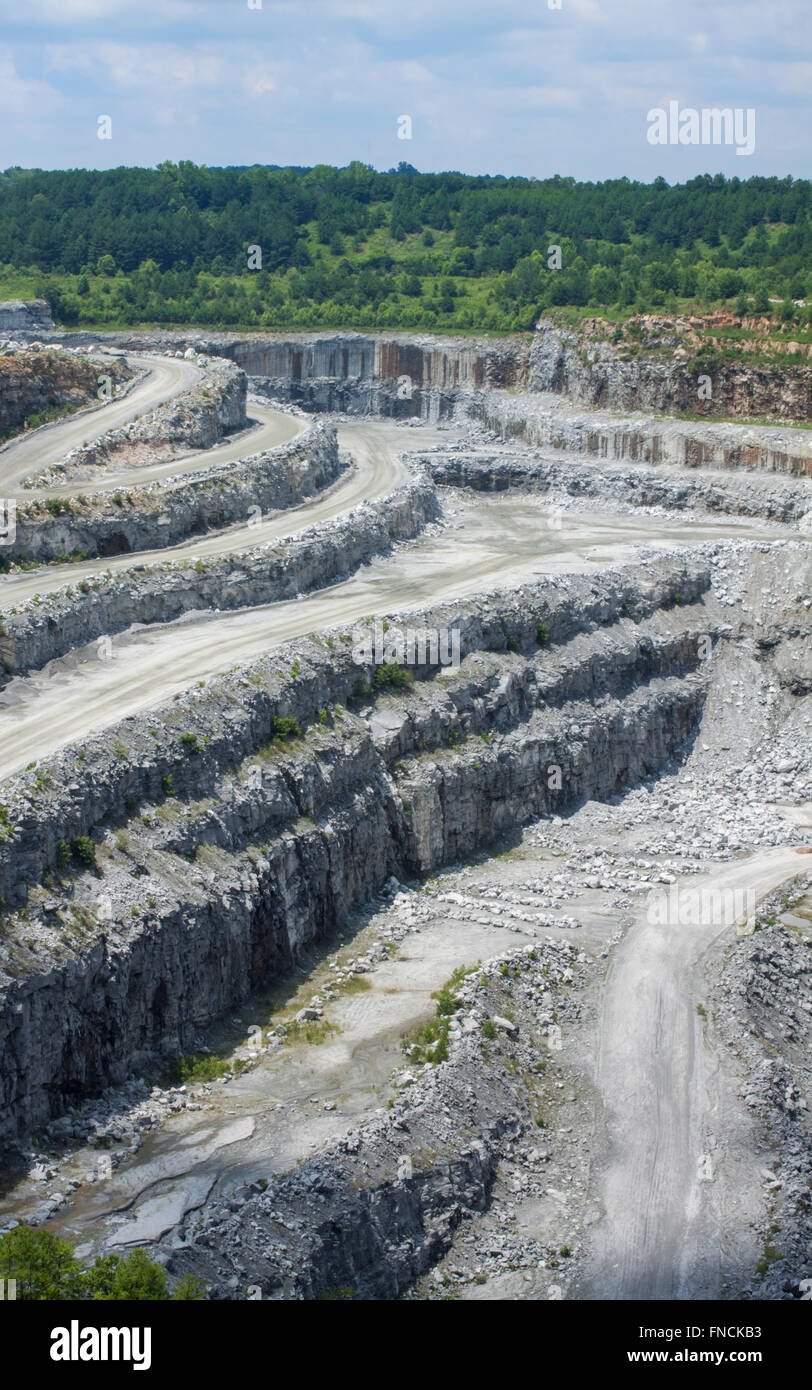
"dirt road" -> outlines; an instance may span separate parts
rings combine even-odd
[[[597,1300],[718,1298],[721,1264],[732,1240],[746,1230],[751,1197],[733,1152],[729,1152],[722,1120],[737,1089],[728,1072],[729,1063],[717,1053],[702,1011],[700,964],[718,938],[735,934],[736,896],[752,892],[758,899],[800,871],[804,863],[797,851],[778,849],[723,868],[683,885],[666,912],[643,910],[612,957],[604,990],[597,1074],[610,1143],[608,1161],[597,1175],[598,1196],[605,1214],[596,1227],[578,1296]],[[721,915],[707,911],[711,893],[723,907]]]
[[[14,495],[14,487],[27,477],[61,460],[71,450],[96,441],[106,432],[120,427],[188,390],[202,378],[202,370],[192,362],[163,357],[129,355],[127,360],[133,368],[146,374],[125,396],[60,420],[10,442],[0,452],[0,485],[4,496]],[[34,494],[26,492],[21,495],[31,498]]]

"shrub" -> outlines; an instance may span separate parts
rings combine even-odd
[[[95,853],[95,846],[92,840],[89,836],[84,835],[76,838],[73,842],[72,847],[74,855],[78,861],[87,867],[94,867],[96,862]]]
[[[193,1277],[187,1276],[181,1280],[172,1294],[168,1292],[166,1270],[137,1247],[123,1257],[115,1254],[99,1256],[89,1268],[83,1268],[76,1257],[72,1244],[48,1231],[21,1224],[0,1237],[0,1279],[16,1280],[16,1297],[23,1301],[79,1300],[86,1301],[169,1301],[201,1300],[205,1292]]]
[[[302,730],[298,722],[295,718],[282,716],[274,718],[272,728],[272,739],[283,742],[302,737]]]
[[[396,661],[388,663],[383,663],[377,666],[373,678],[373,688],[377,691],[389,688],[399,690],[406,688],[413,683],[413,674]]]

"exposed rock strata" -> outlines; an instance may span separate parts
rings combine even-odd
[[[216,1298],[312,1299],[322,1296],[368,1299],[395,1299],[444,1254],[461,1224],[486,1209],[496,1166],[511,1152],[512,1141],[534,1127],[548,1050],[539,1019],[549,1007],[565,1020],[584,972],[585,956],[569,943],[551,942],[500,956],[472,974],[454,991],[455,1009],[448,1016],[448,1060],[410,1070],[387,1112],[355,1129],[290,1174],[234,1192],[227,1203],[211,1202],[160,1243],[172,1274],[194,1273]],[[514,1021],[499,1029],[494,1023],[508,1008]],[[535,1149],[536,1163],[543,1164],[546,1154]]]
[[[812,1147],[809,1110],[812,1099],[812,1067],[809,1060],[812,1041],[812,922],[810,915],[809,875],[775,893],[760,906],[754,934],[736,944],[730,951],[712,998],[713,1021],[743,1069],[742,1097],[762,1127],[761,1141],[765,1158],[761,1173],[769,1219],[761,1233],[764,1252],[745,1295],[759,1299],[800,1298],[802,1280],[812,1280],[812,1199],[808,1188]]]
[[[123,382],[131,375],[125,363],[118,359],[94,361],[57,351],[36,353],[28,351],[0,354],[0,441],[20,433],[28,421],[38,416],[69,413],[98,403],[99,379],[102,374],[109,375],[116,384]]]
[[[777,486],[775,481],[748,476],[725,478],[699,473],[664,472],[637,466],[628,469],[615,464],[573,462],[566,454],[554,455],[496,453],[485,448],[469,452],[462,449],[414,455],[417,462],[427,469],[437,484],[499,492],[508,488],[593,499],[616,506],[653,507],[675,511],[705,511],[756,517],[792,524],[812,515],[812,488],[801,482]]]
[[[58,335],[61,341],[90,344],[107,341],[128,349],[194,350],[232,359],[275,399],[294,401],[306,409],[441,419],[465,396],[478,389],[515,389],[564,395],[585,406],[618,410],[777,418],[800,422],[812,420],[812,367],[780,366],[757,367],[731,360],[712,368],[712,396],[708,400],[698,397],[699,368],[693,369],[679,350],[670,351],[650,340],[641,345],[637,359],[625,361],[623,348],[608,341],[595,341],[543,318],[535,334],[483,340],[422,334],[302,333],[211,335],[200,332],[144,331],[98,334],[81,331]]]
[[[50,306],[45,300],[11,300],[0,303],[0,331],[9,332],[36,332],[40,330],[52,330],[54,326]]]
[[[672,464],[683,468],[734,469],[783,473],[812,478],[812,440],[808,433],[776,426],[753,426],[735,423],[715,424],[634,415],[622,420],[605,412],[573,409],[573,405],[549,394],[485,392],[472,403],[471,412],[488,428],[503,439],[517,438],[532,446],[558,449],[608,460],[652,464]]]
[[[427,479],[419,479],[375,503],[366,503],[338,521],[320,524],[278,543],[196,562],[154,564],[138,570],[106,575],[28,603],[6,615],[0,629],[0,657],[6,665],[0,685],[102,636],[122,632],[135,623],[170,622],[186,613],[211,609],[228,610],[287,599],[345,577],[373,556],[387,552],[394,542],[414,537],[438,512],[435,490]],[[335,446],[334,436],[326,429],[322,437],[327,451]]]
[[[693,369],[673,353],[670,360],[660,360],[643,349],[637,360],[624,360],[620,349],[608,342],[587,342],[576,331],[557,327],[551,320],[541,320],[533,340],[527,384],[534,391],[559,393],[588,406],[621,411],[642,411],[759,417],[769,416],[802,422],[812,419],[812,367],[779,366],[760,368],[730,361],[711,368],[712,397],[703,400],[698,393],[698,377],[706,368]]]
[[[530,345],[522,338],[486,341],[393,335],[388,337],[347,333],[330,336],[311,335],[279,341],[237,341],[229,345],[226,352],[250,374],[256,390],[278,400],[291,401],[308,410],[439,420],[451,415],[460,396],[480,387],[511,388],[527,381]]]
[[[812,475],[812,441],[774,426],[664,420],[638,412],[674,412],[762,416],[784,413],[788,423],[812,420],[812,367],[799,368],[797,390],[791,369],[761,371],[739,364],[724,369],[737,378],[737,389],[711,401],[709,409],[696,395],[697,380],[682,363],[644,359],[625,363],[610,343],[584,344],[575,334],[544,321],[535,337],[482,340],[411,335],[316,334],[211,336],[168,333],[66,334],[64,341],[92,344],[103,340],[124,349],[170,351],[194,349],[233,360],[252,378],[252,388],[274,400],[296,403],[306,410],[437,420],[472,413],[505,437],[520,436],[529,443],[635,462],[671,462],[688,467],[755,469]],[[598,412],[612,408],[636,412],[627,420],[613,420]],[[786,410],[768,410],[770,399],[783,400],[781,389],[790,393]]]
[[[248,520],[257,513],[289,507],[336,480],[341,469],[335,429],[320,422],[311,426],[303,436],[270,450],[184,476],[182,458],[178,464],[178,476],[113,494],[98,493],[54,502],[25,504],[18,509],[15,544],[5,547],[5,555],[14,562],[23,559],[44,563],[79,551],[86,556],[105,556],[173,546],[186,538]]]
[[[21,792],[8,806],[10,835],[3,849],[3,889],[8,904],[58,859],[58,846],[106,821],[125,825],[123,858],[104,852],[104,879],[72,875],[58,895],[35,893],[5,952],[2,1097],[8,1137],[56,1115],[71,1097],[119,1080],[157,1054],[183,1051],[198,1030],[244,999],[394,874],[419,874],[486,844],[518,823],[581,796],[601,798],[660,767],[695,726],[703,700],[704,676],[695,670],[702,618],[685,614],[674,632],[647,631],[644,620],[664,603],[700,596],[708,578],[701,566],[662,564],[602,581],[547,582],[508,600],[463,609],[466,650],[504,649],[508,637],[529,652],[468,659],[457,677],[417,685],[414,696],[378,701],[369,721],[341,709],[362,687],[346,644],[296,644],[296,675],[274,676],[292,653],[256,667],[257,681],[231,677],[188,695],[168,713],[134,718],[77,754],[69,749],[40,767],[30,793]],[[301,750],[269,746],[277,715],[311,726]],[[184,802],[168,820],[148,808],[165,801],[167,784]],[[587,636],[594,623],[611,624],[624,606],[631,616],[614,634]],[[561,653],[536,646],[536,628],[543,618],[553,643],[572,641]],[[189,864],[199,845],[208,846],[198,869]],[[32,956],[24,943],[32,930],[39,946]],[[431,614],[433,627],[451,614]],[[111,909],[98,918],[100,897]]]

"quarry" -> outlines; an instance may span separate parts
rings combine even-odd
[[[405,1300],[801,1299],[812,1275],[809,1111],[812,1031],[812,366],[720,366],[707,401],[690,364],[691,323],[647,316],[639,353],[543,319],[532,334],[477,339],[416,333],[60,332],[45,307],[19,301],[0,314],[0,379],[8,382],[0,425],[0,773],[0,1232],[22,1221],[69,1236],[83,1256],[143,1246],[176,1280],[193,1274],[214,1300],[400,1299]]]

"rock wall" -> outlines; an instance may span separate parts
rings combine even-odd
[[[461,393],[488,387],[505,389],[528,385],[530,355],[530,335],[504,339],[440,338],[428,335],[336,333],[237,335],[143,331],[130,333],[95,334],[80,332],[59,335],[59,340],[85,346],[101,342],[123,349],[172,352],[194,350],[236,362],[252,379],[252,388],[274,400],[298,404],[305,410],[437,419],[450,415]]]
[[[107,493],[19,505],[15,542],[4,548],[3,561],[33,560],[41,564],[79,551],[87,556],[106,556],[172,546],[193,535],[248,520],[258,510],[267,512],[292,506],[333,482],[342,470],[335,429],[319,422],[295,439],[275,448],[183,478],[181,470],[169,480],[113,494]]]
[[[105,334],[82,332],[59,334],[59,340],[79,344],[108,343],[126,349],[169,351],[195,350],[232,359],[257,381],[257,388],[275,399],[294,402],[306,409],[438,419],[448,415],[460,399],[478,389],[525,390],[563,395],[590,408],[753,418],[771,417],[801,424],[812,420],[812,367],[782,366],[757,367],[732,361],[712,369],[712,397],[707,401],[698,397],[698,375],[679,354],[640,348],[640,357],[627,361],[611,342],[595,341],[541,319],[536,334],[495,340],[410,334],[317,333],[214,335],[198,332],[143,331]]]
[[[39,416],[70,412],[98,403],[98,378],[102,371],[123,379],[122,365],[114,362],[102,364],[61,352],[32,352],[28,351],[0,354],[0,441],[22,432],[27,421]]]
[[[532,446],[590,455],[607,460],[676,465],[683,468],[730,469],[786,473],[801,477],[812,477],[812,439],[807,431],[729,423],[709,424],[641,416],[623,419],[592,411],[578,411],[551,395],[529,392],[515,395],[491,391],[478,394],[469,411],[502,439],[519,439]]]
[[[0,331],[27,332],[48,331],[55,327],[49,304],[42,299],[25,301],[13,300],[0,303]]]
[[[191,611],[224,610],[279,601],[345,578],[374,555],[386,553],[394,542],[414,537],[439,512],[434,488],[427,478],[420,479],[375,503],[364,504],[338,521],[320,524],[278,543],[204,560],[152,565],[84,581],[28,603],[8,613],[0,624],[1,685],[101,636],[122,632],[135,623],[169,622]],[[335,430],[319,426],[325,457],[334,458]],[[220,505],[220,499],[203,486],[197,505]],[[242,506],[245,497],[231,493],[232,500]]]
[[[803,874],[759,903],[755,933],[730,948],[720,970],[715,970],[710,998],[713,1020],[741,1073],[741,1094],[748,1108],[758,1117],[764,1140],[764,1165],[760,1172],[771,1221],[760,1231],[765,1255],[746,1294],[757,1300],[801,1297],[812,1274],[812,1202],[808,1193],[812,1142],[808,1117],[812,1088],[812,943],[809,932],[812,878]]]
[[[777,488],[774,482],[749,476],[720,480],[701,475],[666,473],[637,466],[630,468],[568,462],[561,458],[496,454],[485,449],[474,452],[440,452],[415,455],[415,460],[430,473],[436,484],[472,488],[478,491],[500,491],[511,488],[548,494],[597,499],[613,506],[654,507],[677,511],[692,510],[759,517],[790,524],[797,523],[812,514],[812,492],[804,482]]]
[[[529,363],[529,344],[521,339],[485,341],[423,337],[364,335],[350,333],[337,335],[304,335],[284,340],[234,342],[223,349],[250,374],[254,389],[274,399],[294,402],[303,409],[404,418],[415,417],[435,420],[450,416],[461,393],[480,387],[508,388],[526,383]]]
[[[694,729],[705,693],[696,653],[708,619],[686,607],[707,588],[708,571],[694,561],[676,561],[580,580],[543,581],[508,599],[438,609],[422,619],[431,627],[459,621],[467,660],[455,677],[433,682],[422,668],[412,694],[369,699],[368,684],[340,633],[284,648],[246,675],[227,677],[76,749],[66,750],[19,779],[6,808],[0,884],[6,903],[25,903],[4,923],[0,953],[0,1105],[6,1138],[37,1125],[78,1097],[192,1045],[196,1032],[249,996],[394,874],[420,874],[489,843],[515,825],[581,797],[602,798],[662,766]],[[97,872],[67,869],[59,847],[91,833],[97,846]],[[274,740],[275,718],[297,718],[302,741]],[[544,774],[551,763],[562,770],[560,788]],[[543,620],[551,644],[538,648],[538,626]],[[679,619],[658,620],[658,609],[673,613],[679,595]],[[45,888],[27,887],[51,874]]]
[[[553,322],[542,320],[533,341],[528,381],[531,391],[559,393],[587,406],[623,411],[646,411],[756,417],[770,416],[803,423],[812,419],[812,367],[782,366],[760,368],[733,362],[711,369],[712,397],[706,401],[698,396],[698,373],[679,360],[663,361],[643,355],[637,360],[625,361],[611,343],[587,343],[576,331],[557,327]]]

